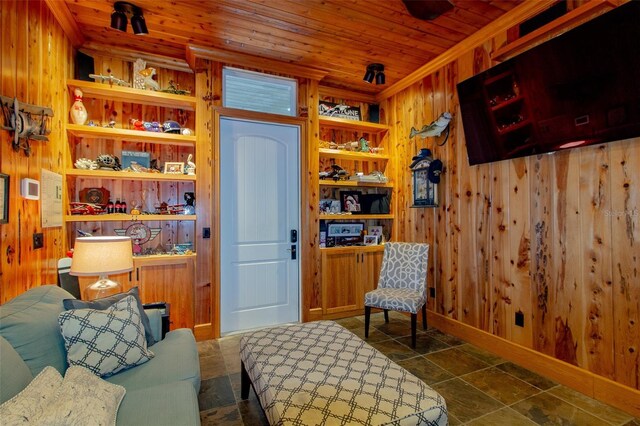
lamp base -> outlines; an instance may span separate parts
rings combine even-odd
[[[120,284],[114,281],[110,280],[105,276],[101,276],[98,281],[88,286],[85,290],[85,300],[92,300],[101,298],[116,294],[122,291]]]

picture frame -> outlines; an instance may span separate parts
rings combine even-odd
[[[182,162],[165,162],[164,164],[164,168],[163,173],[166,174],[184,174],[184,163]]]
[[[364,245],[367,246],[373,245],[377,245],[379,241],[379,237],[376,235],[365,235],[363,241]]]
[[[320,214],[337,214],[341,212],[341,204],[339,200],[329,199],[320,199]]]
[[[359,237],[364,229],[364,223],[360,222],[342,222],[338,223],[332,223],[327,225],[327,237],[337,237],[341,238],[346,237]]]
[[[342,212],[361,213],[361,202],[360,198],[362,194],[360,191],[340,191],[340,196],[341,206]]]
[[[123,150],[121,153],[121,165],[122,169],[126,169],[131,167],[131,163],[134,162],[140,166],[144,167],[148,169],[150,166],[150,155],[148,152],[140,151],[133,151]]]
[[[373,235],[379,237],[379,238],[382,237],[383,233],[383,226],[369,226],[367,232],[368,230],[368,235]]]
[[[0,173],[0,224],[8,223],[9,209],[9,192],[10,188],[9,184],[10,180],[10,175]]]

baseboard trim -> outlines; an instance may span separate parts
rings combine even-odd
[[[215,338],[213,331],[213,327],[211,323],[205,324],[199,324],[194,327],[194,334],[196,341],[201,341],[213,339]]]
[[[442,331],[457,337],[524,367],[547,377],[557,382],[624,411],[636,417],[640,417],[640,391],[623,385],[565,362],[517,344],[442,315],[428,311],[429,324]]]

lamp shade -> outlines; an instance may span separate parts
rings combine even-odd
[[[131,24],[134,34],[139,35],[147,35],[148,31],[144,17],[142,14],[138,14],[140,15],[133,15],[131,18]]]
[[[383,71],[378,71],[375,78],[376,84],[377,85],[384,85],[385,83],[385,75]]]
[[[132,245],[130,237],[108,236],[99,236],[95,237],[82,237],[76,239],[72,260],[70,274],[78,276],[101,276],[131,271],[133,268]]]
[[[127,18],[124,12],[120,11],[114,11],[111,16],[111,28],[121,31],[126,32],[127,26]]]

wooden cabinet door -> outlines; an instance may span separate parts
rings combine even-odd
[[[362,309],[364,308],[364,295],[368,292],[374,290],[377,286],[382,262],[383,256],[383,251],[373,251],[371,252],[365,252],[360,254],[361,258],[359,265],[361,270],[360,277],[361,296],[358,301],[359,302],[358,307]]]
[[[180,257],[176,256],[175,260],[169,261],[163,258],[162,263],[158,263],[144,259],[136,259],[134,271],[137,275],[141,298],[143,303],[162,302],[170,303],[170,329],[185,328],[193,329],[194,325],[195,300],[194,295],[194,260],[190,257]]]
[[[357,309],[358,305],[363,302],[357,299],[361,296],[358,293],[359,266],[356,262],[356,254],[352,251],[339,251],[335,252],[323,252],[322,257],[322,301],[323,315],[332,314]]]

